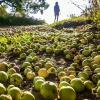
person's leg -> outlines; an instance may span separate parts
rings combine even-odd
[[[57,20],[58,22],[58,17],[59,17],[57,14]]]
[[[57,17],[55,13],[55,17],[54,22],[56,21],[56,17]]]
[[[59,13],[57,16],[57,22],[59,18]]]

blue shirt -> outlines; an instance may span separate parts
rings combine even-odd
[[[60,9],[59,10],[59,5],[55,5],[54,8],[54,13],[57,15],[59,15]]]

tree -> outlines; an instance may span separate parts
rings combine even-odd
[[[42,12],[40,13],[43,14],[43,11],[47,9],[49,6],[49,4],[45,2],[47,1],[45,0],[34,0],[36,1],[30,0],[25,0],[25,3],[23,5],[24,11],[28,13],[37,13],[38,11]]]
[[[77,7],[82,10],[82,15],[83,15],[88,18],[91,19],[97,27],[98,24],[100,24],[100,0],[87,0],[89,4],[89,6],[85,6],[85,8],[84,9],[82,9],[82,5],[81,6],[73,0],[70,0],[71,3]],[[86,0],[85,1],[86,1]]]
[[[88,10],[89,14],[89,16],[91,19],[92,20],[93,20],[95,26],[98,27],[96,26],[100,25],[100,0],[89,0],[90,6]]]
[[[9,7],[10,6],[14,12],[20,12],[21,14],[30,13],[37,13],[39,10],[42,14],[43,12],[43,11],[49,7],[49,4],[45,1],[47,0],[0,0],[0,5],[7,5]]]
[[[0,5],[5,4],[11,7],[15,7],[16,9],[20,8],[21,10],[22,4],[24,0],[0,0]]]

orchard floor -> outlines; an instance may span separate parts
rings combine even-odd
[[[78,76],[78,72],[80,72],[84,71],[84,69],[80,67],[83,67],[82,62],[84,59],[92,59],[93,61],[94,54],[93,56],[93,52],[96,52],[96,55],[100,55],[100,48],[98,47],[100,44],[100,32],[93,33],[91,32],[84,32],[80,30],[82,29],[77,29],[65,28],[61,30],[57,30],[48,26],[49,25],[45,25],[41,26],[25,26],[5,27],[1,27],[0,30],[0,46],[4,46],[3,51],[1,49],[0,54],[0,63],[5,62],[7,62],[10,66],[10,64],[14,64],[20,69],[19,73],[24,77],[23,81],[21,85],[19,85],[19,88],[26,91],[26,90],[32,92],[35,96],[36,100],[44,100],[39,91],[38,91],[34,89],[36,88],[32,87],[33,81],[31,80],[32,81],[27,80],[24,74],[23,75],[24,69],[23,70],[22,65],[25,61],[25,58],[24,60],[20,59],[21,52],[22,53],[26,53],[28,56],[30,52],[35,52],[35,53],[38,58],[38,60],[31,63],[33,67],[35,66],[44,67],[41,64],[40,60],[50,60],[56,67],[56,71],[59,67],[63,67],[66,68],[70,67],[72,63],[76,63],[80,66],[79,67],[75,69],[76,75],[77,78]],[[75,100],[100,100],[100,96],[97,95],[96,90],[95,91],[93,94],[92,91],[85,88],[83,92],[77,93],[77,99]],[[60,80],[58,77],[58,73],[54,74],[50,74],[46,79],[46,81],[51,81],[59,85],[60,81]],[[90,53],[85,55],[81,52],[85,50],[84,48],[90,48]],[[79,54],[80,56],[81,54],[83,58],[78,62],[77,62],[75,57]],[[92,76],[94,74],[94,69],[91,68],[92,72],[91,76],[90,74],[88,81],[89,80],[93,81]],[[8,82],[3,84],[7,87],[10,84],[8,79]],[[94,81],[95,89],[97,89],[96,83]],[[67,52],[68,52],[69,52],[68,58],[67,56],[66,58]],[[35,72],[36,76],[38,76],[38,74],[39,73]],[[58,99],[56,100],[60,100],[58,95]],[[52,47],[48,49],[47,48],[47,47]],[[34,67],[32,70],[35,71]],[[66,52],[66,47],[68,51]],[[59,48],[59,51],[56,51],[56,49],[58,50]],[[91,64],[90,66],[92,66],[92,61]],[[66,71],[66,75],[68,74]],[[19,52],[16,51],[20,50],[19,51]],[[100,76],[99,79],[100,81]],[[25,42],[25,46],[24,44]],[[70,54],[70,58],[69,56]]]

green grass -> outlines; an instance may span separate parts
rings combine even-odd
[[[62,25],[66,22],[81,21],[85,21],[89,19],[88,18],[83,16],[79,17],[76,17],[70,18],[60,21],[56,22],[52,24],[49,25],[52,27],[54,27],[58,25]]]

